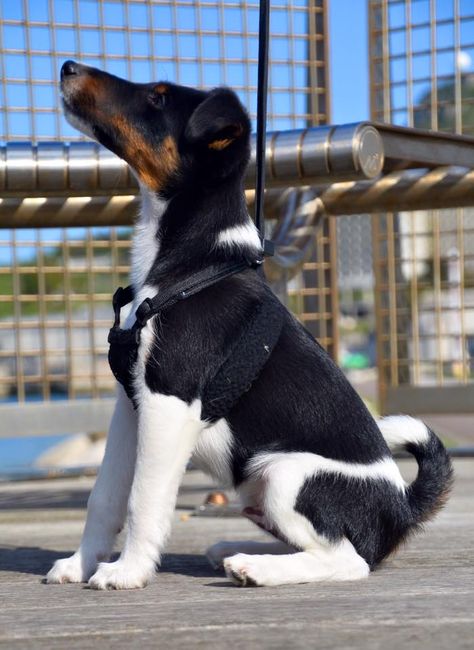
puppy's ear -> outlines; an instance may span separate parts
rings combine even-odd
[[[191,144],[200,146],[211,151],[223,151],[236,142],[241,141],[246,142],[250,131],[250,122],[245,110],[234,92],[225,88],[214,89],[210,94],[193,112],[186,127],[185,136]]]

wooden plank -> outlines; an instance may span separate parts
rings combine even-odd
[[[42,585],[41,578],[54,559],[75,550],[83,526],[85,496],[91,485],[90,479],[12,484],[0,488],[0,648],[66,649],[151,648],[169,649],[220,648],[324,648],[364,650],[413,648],[438,650],[472,648],[474,585],[474,462],[468,459],[455,461],[456,481],[453,497],[440,516],[365,581],[350,583],[314,584],[255,589],[239,589],[230,585],[223,574],[212,570],[202,555],[205,548],[219,539],[263,538],[263,534],[242,518],[188,518],[190,499],[199,504],[210,487],[209,480],[194,471],[187,475],[175,519],[174,531],[159,575],[146,589],[128,592],[94,592],[77,585]],[[403,461],[401,466],[413,477],[414,464]],[[40,501],[35,508],[34,493]],[[70,498],[75,491],[79,498]]]

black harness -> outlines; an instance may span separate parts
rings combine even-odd
[[[245,323],[228,356],[204,387],[201,394],[202,408],[201,419],[213,422],[226,416],[239,399],[251,386],[262,370],[280,335],[283,322],[284,308],[266,285],[264,297],[251,318]],[[117,289],[113,297],[113,307],[115,315],[114,324],[109,333],[109,363],[115,377],[123,386],[134,407],[137,408],[134,386],[134,367],[138,357],[141,331],[150,318],[167,310],[177,303],[226,278],[250,268],[258,268],[262,261],[250,262],[229,263],[207,268],[157,294],[152,298],[147,298],[140,304],[135,313],[136,320],[130,329],[120,329],[120,309],[133,301],[136,294],[132,286]]]

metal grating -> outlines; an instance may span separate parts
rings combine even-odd
[[[254,118],[257,90],[258,2],[223,0],[206,2],[119,0],[0,0],[0,144],[10,141],[72,141],[84,138],[63,119],[57,90],[60,65],[70,57],[138,82],[161,79],[205,87],[227,84],[236,90]],[[127,281],[130,228],[48,228],[48,218],[40,229],[0,230],[0,401],[94,398],[112,394],[114,383],[108,367],[106,338],[111,316],[110,300],[114,289]],[[272,2],[268,128],[278,130],[327,123],[329,114],[325,0],[294,0],[289,3]],[[323,342],[334,350],[331,304],[326,296],[322,314],[302,298],[297,300],[301,319],[312,327],[321,322]],[[322,267],[314,261],[306,268],[313,281],[324,281],[332,277],[326,261],[332,257],[325,234],[318,244]],[[323,287],[306,289],[308,276],[300,281],[296,295],[329,291]],[[34,212],[42,198],[26,198]],[[76,201],[87,201],[88,197],[74,197]]]
[[[104,230],[91,228],[86,230],[58,229],[12,231],[0,231],[0,254],[2,261],[0,268],[0,398],[32,399],[57,397],[98,397],[111,392],[114,385],[107,363],[107,333],[110,326],[110,298],[116,287],[127,282],[128,266],[129,228]]]
[[[321,225],[314,251],[309,261],[304,265],[302,273],[298,274],[288,288],[288,306],[294,312],[307,328],[329,352],[333,358],[337,359],[339,342],[337,333],[338,301],[337,270],[336,217],[326,217]]]
[[[1,74],[2,84],[0,140],[75,140],[83,137],[68,125],[61,114],[57,89],[60,66],[65,59],[72,58],[137,82],[165,79],[184,84],[211,88],[218,85],[229,85],[235,89],[254,118],[256,107],[258,39],[258,3],[224,0],[206,2],[122,0],[3,0],[0,4],[0,25],[2,40]],[[291,4],[272,2],[268,127],[279,130],[323,123],[329,118],[326,80],[325,17],[323,0],[294,0]]]
[[[400,125],[474,135],[474,4],[469,0],[370,0],[371,88],[371,114],[373,119]]]
[[[474,209],[438,210],[433,200],[433,210],[379,215],[373,219],[373,234],[380,392],[383,410],[398,408],[397,392],[404,387],[425,388],[460,387],[474,382]],[[371,109],[373,119],[409,126],[474,135],[474,4],[468,0],[370,0],[371,86]],[[403,393],[408,409],[423,411],[423,406],[414,389],[411,394]],[[439,410],[449,410],[453,392],[437,393]],[[456,403],[457,410],[472,411],[472,393],[464,393],[467,397],[464,404]]]

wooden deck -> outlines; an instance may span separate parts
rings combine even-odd
[[[464,459],[455,462],[456,480],[453,498],[438,519],[365,582],[342,584],[314,584],[273,588],[241,589],[231,586],[222,574],[214,572],[201,554],[207,546],[220,539],[259,538],[261,534],[242,518],[208,518],[187,516],[211,488],[209,480],[197,472],[188,473],[182,492],[173,535],[160,574],[147,589],[127,592],[95,592],[78,585],[42,585],[41,578],[55,559],[75,550],[81,534],[90,479],[43,481],[0,485],[0,648],[43,649],[168,648],[290,649],[297,648],[377,649],[424,648],[450,650],[474,647],[474,460]]]

